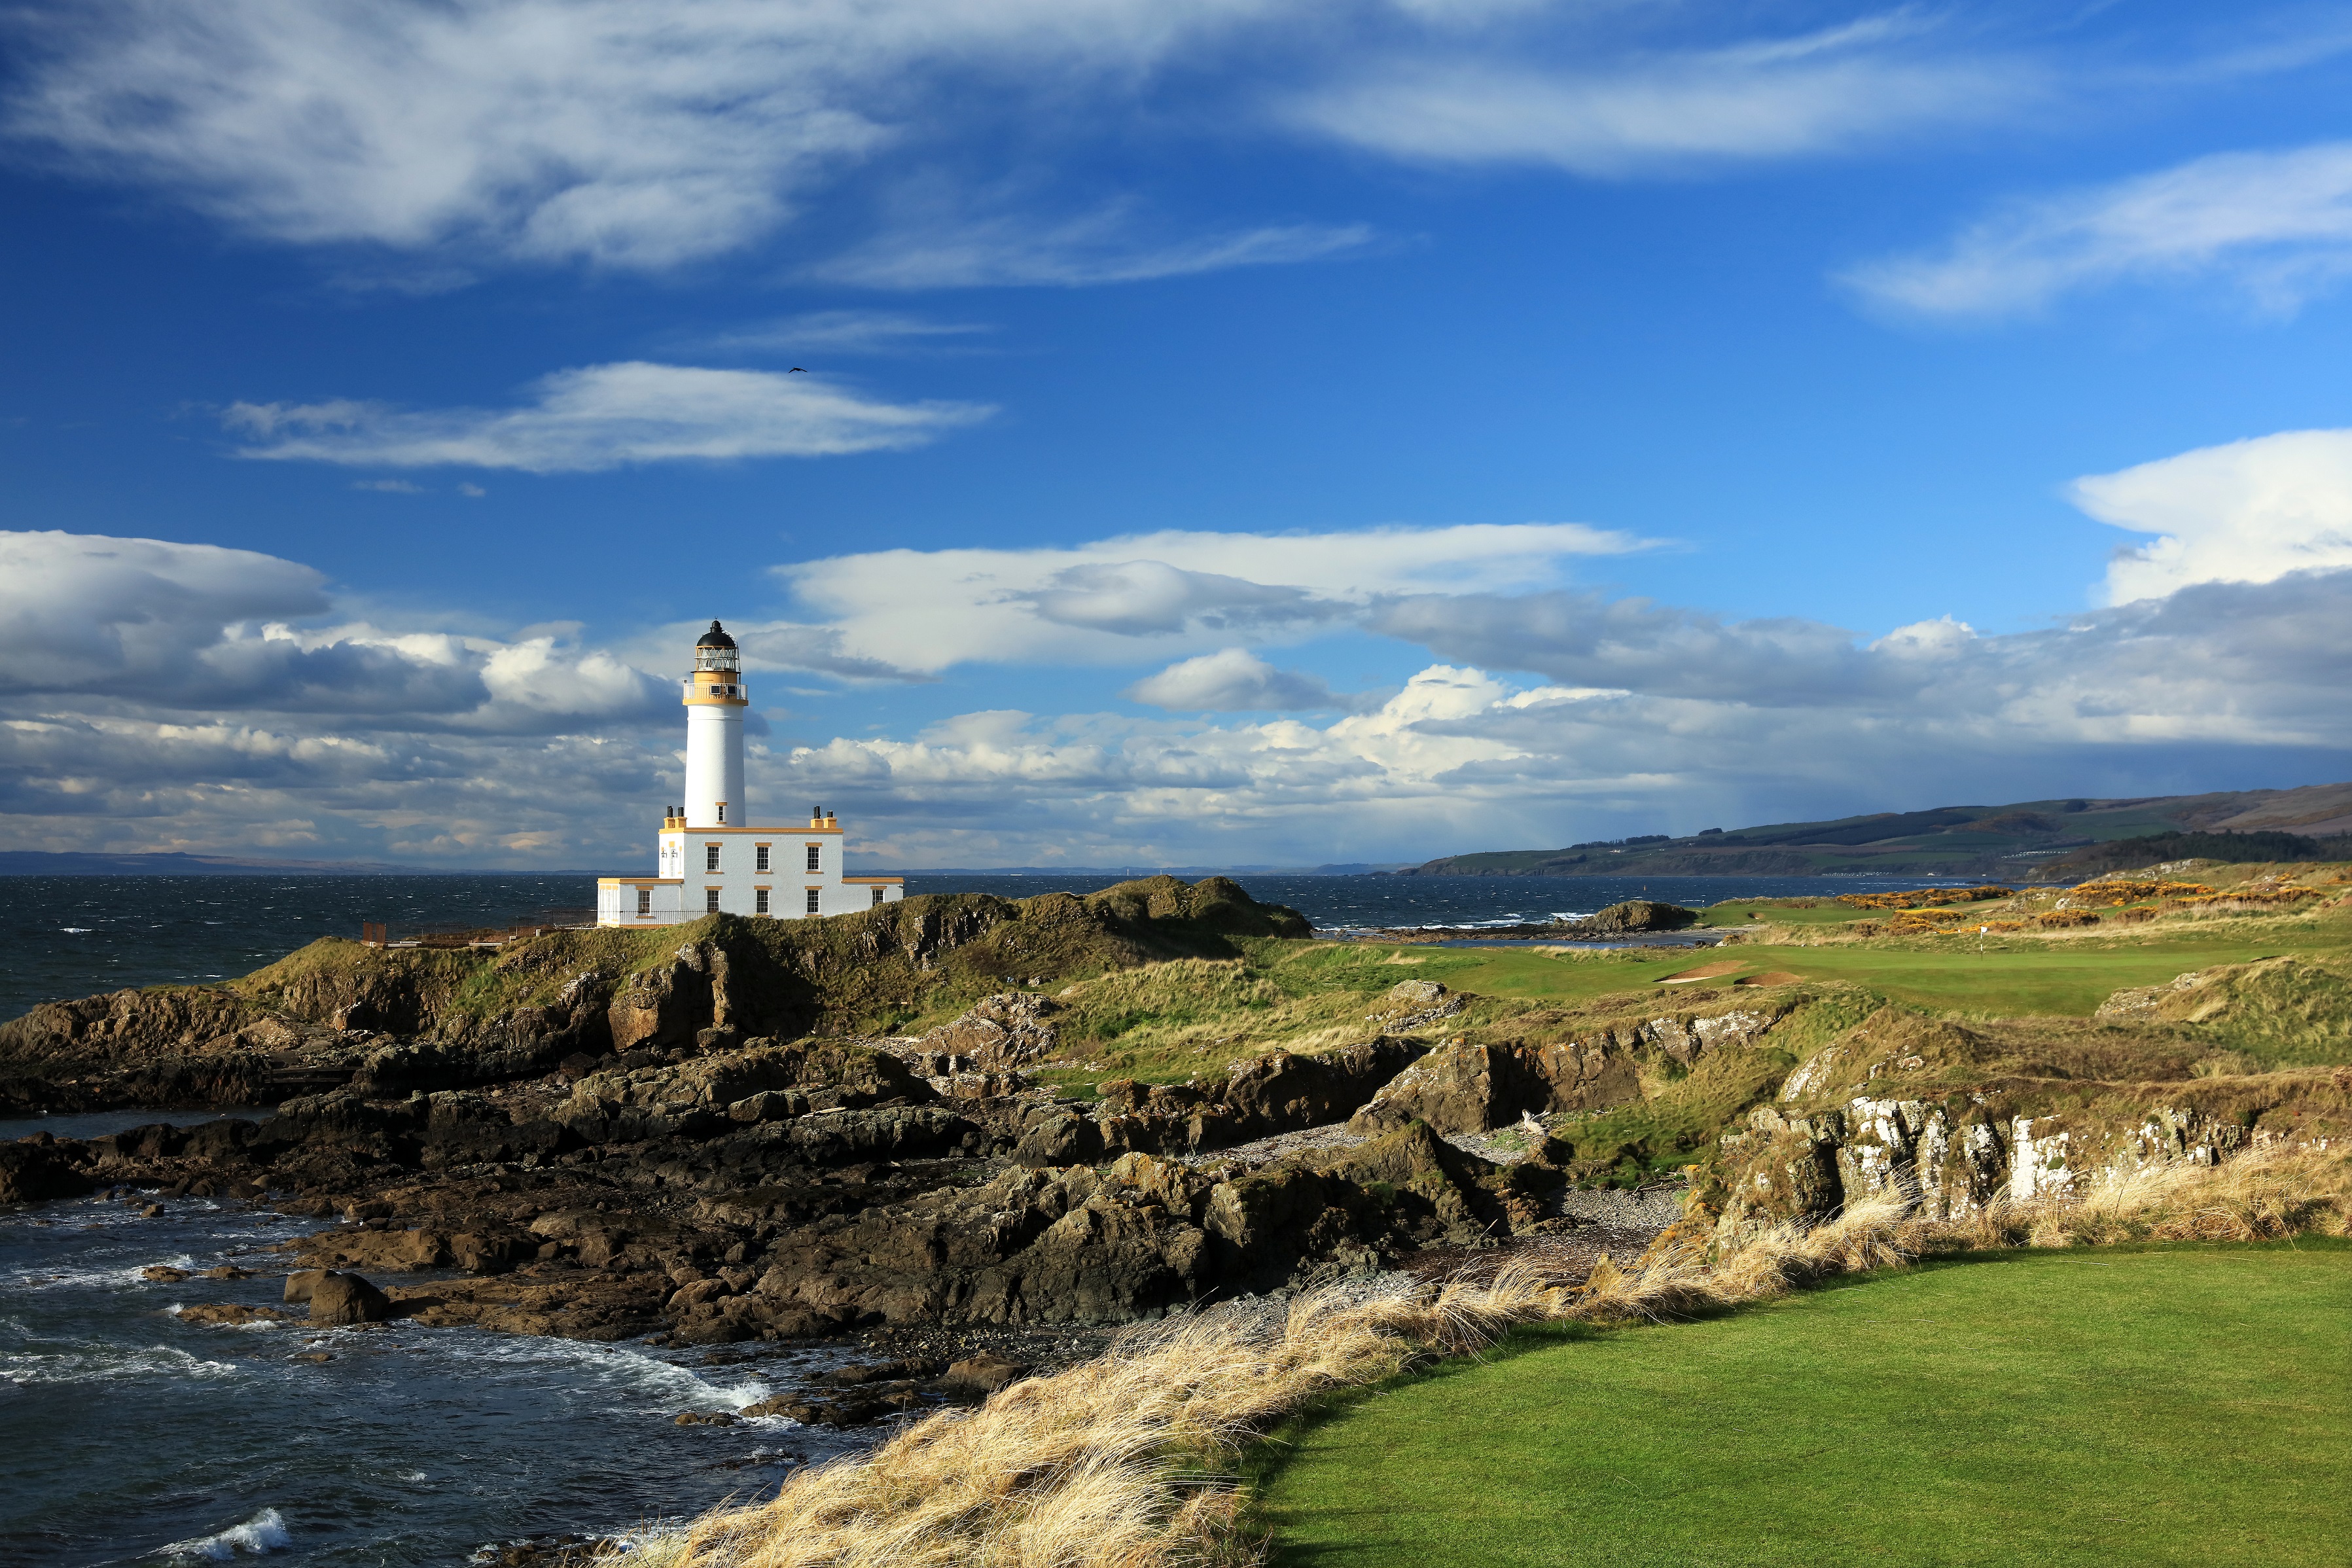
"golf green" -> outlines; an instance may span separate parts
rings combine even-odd
[[[1981,1255],[1853,1280],[1703,1321],[1616,1330],[1550,1329],[1522,1334],[1482,1362],[1457,1363],[1364,1397],[1300,1432],[1264,1483],[1280,1563],[1318,1568],[1741,1564],[2336,1563],[2352,1562],[2352,1250],[2340,1242]]]

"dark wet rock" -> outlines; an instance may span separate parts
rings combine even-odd
[[[89,1150],[81,1144],[59,1142],[46,1132],[0,1145],[0,1204],[32,1203],[81,1195],[102,1184],[92,1172]]]
[[[326,1270],[311,1284],[310,1297],[310,1321],[316,1325],[341,1326],[386,1321],[394,1314],[393,1303],[381,1290],[359,1275]]]
[[[191,1277],[190,1271],[169,1266],[157,1265],[147,1267],[142,1270],[142,1278],[148,1281],[161,1283],[178,1283],[185,1280]]]
[[[207,1326],[238,1326],[257,1321],[279,1321],[289,1320],[291,1315],[275,1308],[237,1303],[209,1303],[182,1306],[176,1315],[184,1322]]]

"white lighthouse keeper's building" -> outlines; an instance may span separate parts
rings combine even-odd
[[[844,838],[836,818],[822,807],[813,808],[807,826],[756,826],[748,822],[744,779],[743,716],[748,704],[737,645],[716,619],[697,643],[694,669],[683,684],[688,722],[684,804],[667,810],[657,839],[657,875],[599,879],[598,923],[614,927],[675,924],[717,911],[781,920],[844,913],[901,899],[904,879],[895,877],[851,877],[844,872]]]

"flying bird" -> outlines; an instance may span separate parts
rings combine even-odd
[[[804,367],[791,367],[786,374],[806,374]]]

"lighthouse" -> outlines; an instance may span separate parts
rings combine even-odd
[[[730,807],[740,826],[745,809],[743,720],[748,701],[741,680],[740,650],[717,619],[696,644],[694,668],[685,681],[683,701],[688,710],[684,812],[688,824],[710,826],[728,826]]]
[[[806,826],[758,826],[751,823],[745,784],[744,719],[749,703],[738,645],[716,618],[695,645],[693,667],[682,683],[687,721],[683,803],[666,808],[656,837],[656,875],[599,879],[599,925],[631,927],[667,925],[724,912],[764,919],[806,919],[870,908],[903,898],[902,878],[845,875],[845,837],[836,816],[822,806],[812,806]]]

